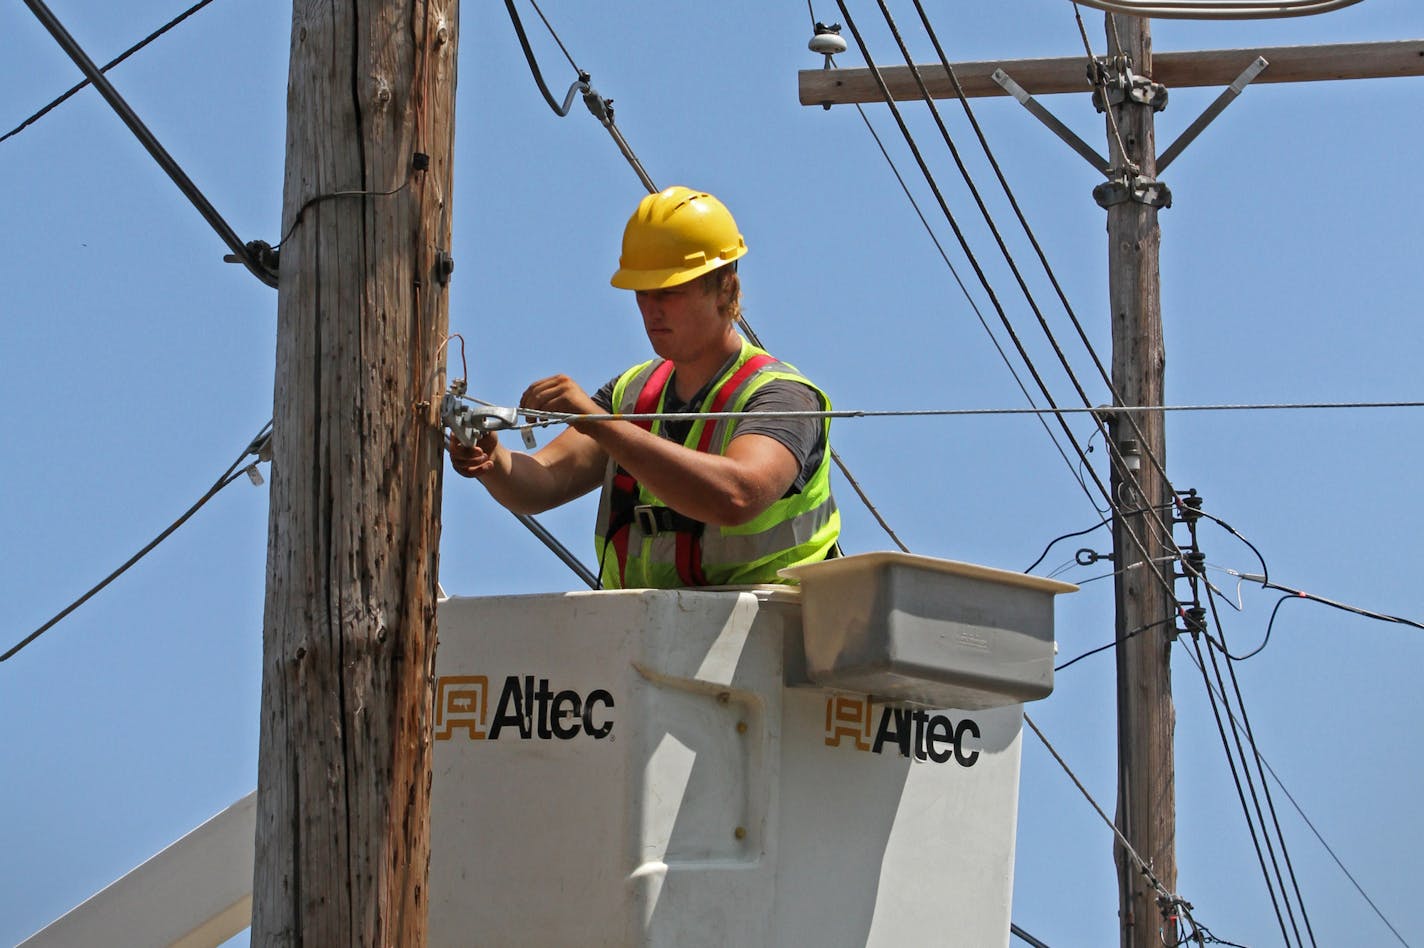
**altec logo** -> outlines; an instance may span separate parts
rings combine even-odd
[[[869,699],[840,696],[827,698],[825,744],[838,747],[847,738],[857,750],[882,754],[888,745],[897,750],[901,756],[941,763],[952,761],[963,767],[972,767],[979,760],[980,752],[966,748],[966,738],[981,738],[980,728],[974,720],[965,718],[955,724],[947,714],[916,709],[883,707],[872,731],[875,708]]]
[[[585,695],[573,690],[554,691],[546,678],[510,675],[503,680],[493,715],[489,714],[490,678],[478,676],[442,676],[438,678],[435,705],[435,740],[451,740],[456,731],[464,731],[470,740],[520,739],[525,740],[572,740],[582,735],[601,741],[612,734],[614,723],[610,714],[615,701],[608,691],[596,688]]]

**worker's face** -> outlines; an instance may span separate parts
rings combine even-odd
[[[715,281],[710,288],[704,280],[694,280],[688,283],[660,290],[638,291],[635,295],[649,340],[657,355],[675,362],[692,362],[713,352],[722,352],[731,323],[720,314],[723,291]]]

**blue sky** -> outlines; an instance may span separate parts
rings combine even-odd
[[[0,401],[7,426],[0,471],[2,647],[19,640],[134,552],[188,507],[271,417],[276,293],[223,261],[224,246],[91,90],[0,146],[6,253],[0,254]],[[1021,408],[1024,400],[853,110],[799,107],[795,71],[818,67],[805,3],[548,4],[545,10],[595,87],[616,102],[618,124],[658,185],[683,183],[715,192],[734,211],[751,248],[742,269],[748,317],[770,349],[816,378],[841,409]],[[115,584],[0,668],[0,942],[15,943],[255,787],[267,487],[236,483]],[[1169,404],[1419,401],[1422,79],[1253,86],[1165,174],[1176,204],[1160,217]],[[466,4],[461,25],[450,327],[466,337],[472,394],[511,404],[530,380],[564,371],[592,388],[647,353],[627,294],[607,286],[624,220],[643,189],[608,137],[578,105],[559,120],[545,107],[525,65],[501,4]],[[1419,410],[1175,413],[1168,417],[1167,471],[1263,553],[1274,581],[1385,613],[1422,619]],[[1424,773],[1418,680],[1424,632],[1288,601],[1279,611],[1269,647],[1237,669],[1261,750],[1329,844],[1410,944],[1424,943],[1412,882],[1422,875],[1418,804]],[[914,552],[1023,570],[1050,540],[1101,519],[1037,421],[1024,416],[836,421],[834,442],[881,511]],[[278,237],[290,7],[269,0],[220,0],[111,74],[126,97],[243,239]],[[1236,943],[1274,944],[1279,936],[1200,681],[1183,648],[1175,651],[1179,889],[1216,935]],[[1109,944],[1117,927],[1110,834],[1031,735],[1025,737],[1014,919],[1054,945]],[[1009,100],[975,102],[978,116],[1078,314],[1105,359],[1108,352],[1104,216],[1091,199],[1092,170]],[[476,486],[448,476],[441,582],[465,596],[573,588],[578,581]],[[1334,15],[1263,23],[1157,23],[1158,51],[1424,37],[1424,7],[1409,0],[1368,0]],[[1109,811],[1114,800],[1113,662],[1106,652],[1063,671],[1052,696],[1029,709],[1090,790]],[[932,5],[942,41],[956,60],[1082,52],[1071,5],[1057,0]],[[1276,803],[1317,939],[1323,944],[1397,944],[1282,797]],[[77,80],[76,70],[18,2],[0,8],[5,131]],[[1073,401],[920,106],[914,131],[1017,327],[1063,405]],[[117,53],[180,10],[180,3],[55,1],[52,9],[98,61]],[[1059,576],[1084,585],[1059,603],[1058,638],[1064,659],[1112,639],[1111,583],[1106,562]],[[1222,605],[1226,634],[1239,652],[1263,636],[1277,594],[1240,586],[1241,611]],[[1201,530],[1212,577],[1235,604],[1238,583],[1216,567],[1258,572],[1248,548],[1220,529]],[[1044,281],[1035,290],[1095,403],[1109,400]],[[1217,90],[1176,90],[1157,121],[1164,145],[1213,98]],[[1046,103],[1084,138],[1103,148],[1103,129],[1086,96],[1053,96]],[[855,551],[891,548],[847,487],[845,546]],[[883,107],[867,111],[928,214],[933,204]],[[547,516],[545,521],[576,553],[589,549],[590,501]],[[550,84],[561,93],[573,76],[557,49],[525,8]],[[851,8],[879,62],[896,58],[874,4]],[[956,108],[943,110],[985,193],[997,193]],[[1057,545],[1037,572],[1068,564],[1079,547],[1108,552],[1105,530]],[[909,6],[894,6],[922,62],[932,55]],[[1092,43],[1104,50],[1101,15],[1084,10]],[[815,3],[822,20],[840,21],[834,4]],[[1027,243],[1013,237],[1014,252],[1031,271]]]

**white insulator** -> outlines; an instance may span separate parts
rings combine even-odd
[[[846,41],[838,35],[828,32],[815,34],[808,44],[808,48],[815,53],[829,56],[838,54],[846,51],[847,47]]]

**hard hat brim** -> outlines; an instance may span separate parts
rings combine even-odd
[[[610,283],[615,288],[637,291],[644,291],[664,289],[683,284],[709,273],[738,259],[747,252],[744,246],[735,249],[727,255],[691,268],[680,267],[654,270],[637,270],[621,267],[611,276]]]

